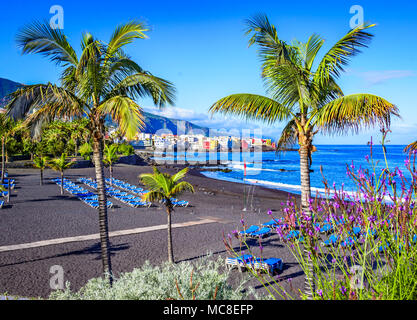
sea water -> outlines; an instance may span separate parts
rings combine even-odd
[[[210,178],[256,185],[300,194],[301,187],[300,176],[300,160],[298,151],[289,151],[284,153],[266,152],[260,152],[254,153],[244,152],[237,155],[225,152],[219,153],[216,157],[222,164],[217,168],[227,168],[226,172],[220,171],[203,171],[202,174]],[[342,188],[346,191],[356,192],[357,188],[354,182],[347,174],[347,167],[355,172],[359,169],[368,169],[376,174],[377,179],[386,165],[382,146],[374,145],[372,151],[372,158],[370,147],[366,145],[317,145],[317,151],[313,153],[310,178],[311,182],[312,192],[324,192],[324,184],[322,180],[326,179],[331,188],[335,185],[337,189]],[[387,145],[386,154],[388,166],[392,171],[396,166],[402,171],[406,179],[410,180],[411,175],[404,164],[408,154],[403,152],[405,146],[399,145]],[[185,159],[190,162],[195,161],[203,161],[208,159],[206,154],[190,153],[185,154],[175,153],[168,153],[161,157],[154,157],[157,161],[163,159],[167,161]],[[399,186],[400,179],[397,175],[396,180]],[[323,170],[323,175],[320,171],[321,166]]]

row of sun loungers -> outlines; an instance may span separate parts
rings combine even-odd
[[[113,178],[114,179],[107,178],[105,179],[107,184],[111,184],[121,189],[140,196],[147,192],[147,191],[142,188],[135,186],[123,181]]]
[[[64,178],[63,188],[70,193],[86,204],[96,209],[100,208],[99,207],[98,195],[95,194],[77,185],[69,180]],[[56,178],[51,180],[60,186],[61,184],[61,180],[60,178]],[[107,205],[108,209],[113,207],[113,203],[111,201],[107,201]]]
[[[138,208],[141,207],[149,207],[153,204],[151,202],[147,202],[142,200],[142,198],[117,189],[108,185],[106,187],[106,191],[107,195],[116,199],[132,207]],[[97,184],[93,179],[89,178],[79,178],[78,181],[87,185],[94,189],[97,189]]]
[[[114,179],[107,178],[105,179],[107,186],[108,187],[112,187],[111,184],[112,182],[112,185],[117,187],[120,189],[127,191],[136,195],[142,196],[148,192],[150,192],[148,190],[144,190],[144,189],[120,180],[113,178]],[[189,201],[179,200],[175,198],[171,198],[170,200],[174,207],[188,207],[189,205]]]
[[[268,259],[258,258],[248,254],[237,257],[226,258],[226,267],[233,268],[237,267],[241,271],[245,269],[250,269],[267,272],[268,274],[272,276],[283,269],[283,261],[278,258],[270,258]]]

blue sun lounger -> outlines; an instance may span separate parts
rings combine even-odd
[[[330,223],[324,223],[323,226],[320,227],[320,233],[324,233],[327,234],[332,232],[333,230],[334,229],[332,224]]]
[[[324,246],[328,247],[337,244],[338,240],[338,237],[337,236],[333,234],[334,235],[329,236],[329,239],[325,241],[322,242],[321,245]]]
[[[247,229],[239,232],[239,235],[248,235],[254,232],[259,231],[260,228],[257,226],[253,225],[251,226]]]
[[[278,227],[277,226],[282,223],[282,219],[271,219],[271,220],[267,222],[262,224],[262,226],[272,228]]]
[[[353,247],[357,242],[357,238],[353,237],[348,237],[347,239],[341,242],[341,246],[345,248],[346,247]]]
[[[236,267],[239,268],[240,271],[248,265],[254,258],[253,256],[249,254],[245,254],[238,257],[226,258],[225,262],[227,267],[231,268],[232,269]]]
[[[263,259],[256,259],[256,261],[254,264],[254,268],[257,270],[262,270],[266,271],[269,275],[273,276],[275,272],[277,272],[282,271],[283,267],[283,263],[282,259],[276,258],[270,258],[265,260]]]
[[[4,205],[4,201],[0,201],[0,209],[2,209]]]
[[[257,231],[247,234],[250,237],[262,238],[267,236],[270,235],[271,231],[271,229],[267,227],[263,227],[265,228],[262,228]]]

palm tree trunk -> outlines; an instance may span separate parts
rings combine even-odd
[[[303,212],[307,215],[311,216],[310,204],[309,201],[311,196],[310,181],[310,173],[309,160],[310,144],[304,144],[300,146],[300,166],[301,188],[301,207]],[[313,240],[307,237],[304,247],[304,254],[307,264],[307,270],[305,270],[304,293],[307,297],[307,299],[312,299],[313,295],[315,291],[314,272],[314,268],[312,258],[312,249],[314,245]]]
[[[1,184],[5,183],[4,182],[5,172],[5,138],[3,135],[2,140],[2,154],[1,171]]]
[[[109,169],[110,177],[110,185],[113,186],[113,167],[110,163]]]
[[[168,259],[169,263],[174,263],[174,259],[172,241],[172,235],[171,216],[171,210],[168,206],[167,208],[167,219],[168,237]]]
[[[10,181],[10,177],[8,177],[8,188],[7,199],[7,203],[10,203],[10,196],[11,190]]]
[[[113,278],[112,271],[110,254],[109,252],[110,244],[108,232],[107,200],[105,189],[103,158],[102,149],[103,151],[102,142],[98,138],[94,138],[93,145],[93,160],[95,168],[97,187],[98,196],[99,200],[99,229],[100,233],[101,255],[102,260],[103,272],[109,279],[110,286],[112,286]]]
[[[64,193],[63,185],[64,179],[64,174],[62,170],[61,172],[61,195],[65,194]]]

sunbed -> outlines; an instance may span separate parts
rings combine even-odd
[[[249,264],[254,258],[253,256],[249,254],[245,254],[238,257],[228,258],[226,258],[226,266],[233,269],[235,267],[239,268],[240,272],[242,269],[242,268],[246,268],[247,264]]]
[[[262,226],[272,228],[278,227],[277,226],[282,223],[282,219],[271,219],[271,220],[267,222],[262,224]]]
[[[281,259],[277,258],[270,258],[265,260],[261,259],[257,259],[255,263],[254,264],[254,268],[257,270],[265,270],[269,275],[273,276],[275,272],[282,271],[283,267],[283,262]]]
[[[330,235],[328,240],[322,242],[321,244],[322,246],[326,246],[326,247],[335,245],[338,241],[338,236],[337,236],[333,234],[334,235]]]
[[[262,238],[267,236],[271,234],[271,229],[267,227],[263,227],[257,231],[247,234],[247,236],[257,238]]]
[[[253,225],[251,226],[247,229],[239,232],[239,235],[247,235],[257,231],[259,231],[260,228],[257,226]]]
[[[4,201],[0,201],[0,209],[2,209],[4,205]]]

